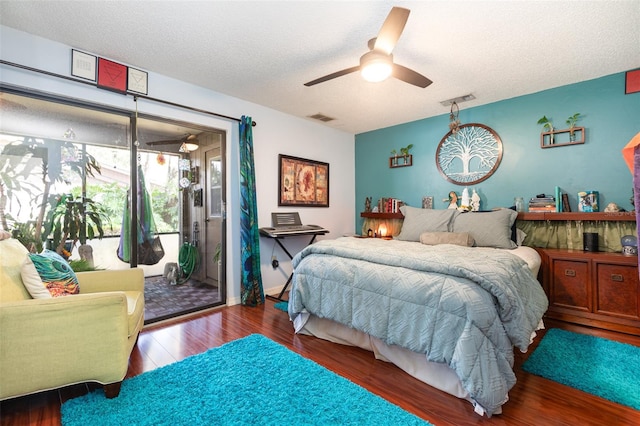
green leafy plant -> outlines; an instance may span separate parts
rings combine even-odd
[[[397,156],[397,152],[396,149],[392,149],[394,150],[391,150],[391,154],[395,156]]]
[[[50,200],[51,205],[44,224],[43,241],[51,236],[54,250],[61,254],[65,247],[65,242],[69,240],[73,241],[72,248],[79,240],[81,244],[86,244],[86,241],[96,238],[100,239],[104,236],[103,221],[109,220],[102,207],[88,198],[76,197],[72,194],[63,194],[65,195],[55,196]]]
[[[413,149],[413,144],[409,144],[409,145],[403,148],[400,148],[400,151],[403,156],[407,156],[409,155],[409,151],[412,147]]]
[[[537,124],[543,125],[543,127],[546,131],[551,132],[553,131],[553,125],[550,119],[545,116],[544,116],[538,120]]]
[[[32,203],[36,203],[35,199],[42,199],[34,227],[35,238],[45,240],[42,236],[45,212],[51,198],[50,189],[57,182],[68,183],[68,175],[87,176],[94,177],[94,171],[101,174],[101,167],[94,157],[88,154],[77,155],[78,149],[72,142],[62,142],[50,139],[38,139],[33,137],[25,136],[21,140],[17,140],[5,146],[0,153],[0,225],[4,229],[8,229],[4,208],[13,198],[19,203],[18,193],[25,192],[31,195],[33,199]],[[26,182],[25,177],[38,173],[42,176],[43,187],[41,188]]]
[[[580,118],[581,113],[575,113],[575,114],[569,117],[566,121],[566,123],[569,127],[570,135],[573,135],[575,126],[577,122],[581,117]]]
[[[12,237],[16,239],[24,245],[29,251],[33,253],[37,253],[41,252],[43,248],[43,244],[41,240],[36,237],[35,228],[35,221],[28,221],[24,223],[18,222],[14,222],[13,227],[11,231]]]
[[[102,270],[104,269],[95,266],[92,266],[88,260],[84,259],[74,260],[72,259],[67,261],[74,272],[82,272]]]

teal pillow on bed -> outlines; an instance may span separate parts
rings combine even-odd
[[[479,247],[489,247],[509,249],[517,248],[517,244],[511,239],[512,231],[512,227],[517,217],[517,212],[510,209],[502,209],[498,210],[485,212],[470,212],[462,213],[455,217],[453,224],[453,232],[466,232],[470,234],[475,241],[475,245]]]
[[[407,241],[420,241],[420,235],[426,232],[448,232],[452,231],[453,219],[460,213],[454,209],[439,210],[418,208],[407,206],[403,206],[399,209],[404,216],[401,232],[395,239]]]

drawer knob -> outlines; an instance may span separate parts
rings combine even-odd
[[[576,275],[576,271],[571,269],[565,269],[565,276],[575,277]]]
[[[623,275],[619,274],[611,274],[611,280],[615,282],[623,282],[624,280]]]

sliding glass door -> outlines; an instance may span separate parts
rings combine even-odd
[[[181,297],[194,301],[189,307],[177,302],[174,314],[225,303],[224,271],[216,253],[224,253],[225,220],[223,210],[225,195],[223,189],[225,132],[164,118],[141,116],[131,112],[103,108],[73,101],[42,97],[7,89],[0,94],[0,228],[11,232],[34,252],[46,247],[58,251],[73,260],[83,258],[80,246],[89,246],[92,263],[98,269],[125,269],[132,265],[143,268],[148,279],[163,280],[176,287],[163,293],[170,296],[180,285],[186,291],[196,282],[199,289],[210,287],[214,295]],[[155,263],[140,261],[135,233],[139,219],[151,220],[164,253]],[[150,217],[137,217],[137,210],[132,208],[131,193],[137,194],[143,182],[150,204]],[[65,229],[62,219],[70,210],[79,217],[77,229]],[[174,266],[180,274],[173,283],[166,280],[167,274]],[[190,246],[188,263],[182,260],[186,243]],[[121,238],[127,226],[134,235],[132,239]],[[131,256],[122,259],[123,244]],[[198,297],[204,300],[198,307]]]

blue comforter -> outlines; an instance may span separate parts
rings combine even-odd
[[[319,317],[333,320],[376,337],[392,345],[398,345],[426,355],[427,360],[446,364],[455,371],[471,398],[491,416],[507,399],[508,392],[515,383],[513,346],[525,351],[549,304],[544,292],[524,261],[506,251],[489,248],[473,248],[448,245],[429,246],[418,243],[394,240],[340,238],[336,240],[323,240],[305,248],[293,258],[294,276],[289,297],[289,313],[292,319],[305,310]]]

